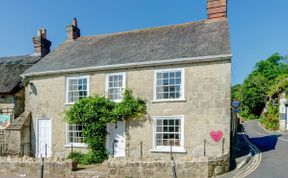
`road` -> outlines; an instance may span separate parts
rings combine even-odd
[[[259,125],[259,121],[249,121],[243,124],[247,135],[252,143],[258,147],[262,154],[262,158],[260,164],[257,169],[247,176],[247,178],[288,178],[288,134],[286,133],[276,134],[270,133],[266,131]]]

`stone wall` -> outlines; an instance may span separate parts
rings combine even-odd
[[[12,122],[4,131],[4,135],[5,137],[4,141],[5,147],[5,152],[6,154],[15,155],[21,154],[30,156],[30,130],[31,116],[30,112],[24,112],[23,114],[18,117],[14,120]]]
[[[128,177],[132,178],[143,177],[153,177],[157,178],[164,177],[172,177],[172,162],[162,161],[157,161],[151,162],[145,161],[143,162],[139,161],[135,161],[119,162],[113,161],[115,162],[111,162],[108,164],[109,170],[108,174],[110,178],[117,178]],[[175,166],[177,178],[178,177],[185,178],[198,177],[196,178],[208,177],[208,171],[207,164],[204,162],[176,162],[176,168]]]
[[[215,158],[209,158],[208,161],[208,176],[210,177],[220,175],[225,173],[229,171],[230,167],[230,154]]]
[[[9,176],[13,175],[17,176],[26,174],[28,176],[34,175],[32,176],[40,175],[41,161],[40,159],[37,159],[25,156],[21,158],[17,156],[7,156],[5,157],[0,157],[0,175],[3,176]],[[55,175],[60,176],[62,175],[68,178],[72,171],[72,162],[70,161],[49,160],[45,160],[44,167],[44,174]]]
[[[66,141],[66,124],[64,120],[64,111],[71,106],[65,104],[66,92],[66,77],[73,76],[89,76],[89,91],[90,95],[97,94],[105,96],[105,80],[106,74],[117,72],[126,72],[126,86],[133,90],[134,95],[144,98],[147,102],[147,118],[140,122],[136,121],[127,122],[126,127],[126,156],[134,159],[139,158],[139,143],[143,142],[143,157],[152,158],[165,158],[169,161],[169,154],[165,153],[153,152],[153,116],[171,116],[180,115],[184,116],[184,152],[174,156],[177,161],[184,160],[188,157],[203,155],[204,145],[203,147],[204,140],[214,143],[209,134],[210,131],[216,131],[221,130],[226,141],[224,145],[224,154],[229,153],[230,147],[230,122],[231,118],[230,113],[230,89],[231,85],[230,81],[231,69],[231,65],[230,60],[173,65],[154,67],[136,68],[124,70],[103,71],[99,71],[77,74],[72,74],[31,78],[30,83],[33,83],[37,92],[33,93],[29,87],[26,87],[26,111],[31,111],[32,115],[32,151],[36,152],[36,120],[40,118],[50,118],[52,121],[52,149],[53,155],[65,155],[70,151],[70,147],[65,147]],[[154,74],[155,70],[164,69],[168,69],[183,68],[185,72],[185,81],[184,90],[185,99],[180,101],[160,102],[153,101],[153,88]],[[206,152],[206,156],[213,156],[217,157],[222,154],[222,145],[218,144],[214,146],[207,146]],[[78,148],[84,151],[85,148]]]
[[[140,177],[151,177],[155,178],[166,177],[172,177],[172,161],[162,160],[137,160],[137,161],[113,158],[109,160],[108,169],[108,173],[110,178],[116,178],[129,177],[133,178]],[[175,162],[175,166],[176,176],[183,178],[189,178],[193,177],[202,178],[212,177],[218,175],[228,172],[229,168],[229,155],[225,155],[217,158],[195,158],[191,161],[187,161]]]

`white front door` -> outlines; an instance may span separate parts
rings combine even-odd
[[[48,119],[44,118],[42,119],[38,119],[37,128],[37,133],[38,138],[37,145],[37,153],[36,155],[39,159],[42,155],[42,157],[50,157],[51,155],[51,119]]]
[[[108,124],[107,127],[107,133],[108,131],[107,140],[107,148],[110,154],[111,155],[115,157],[125,157],[125,123],[123,122],[118,122],[116,123]]]

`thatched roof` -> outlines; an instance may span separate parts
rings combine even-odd
[[[80,37],[75,40],[66,41],[65,43],[53,51],[24,73],[24,76],[34,75],[53,72],[77,69],[82,68],[102,66],[123,65],[134,63],[140,63],[154,61],[160,61],[174,59],[207,56],[213,56],[227,54],[231,54],[230,45],[230,38],[227,19],[223,19],[211,20],[207,20],[176,25],[153,28],[103,35],[84,37]]]
[[[24,56],[3,57],[0,58],[0,94],[8,94],[17,92],[22,86],[22,79],[20,76],[22,73],[28,69],[40,59],[39,57],[26,55]]]

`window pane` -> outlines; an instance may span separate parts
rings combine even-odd
[[[83,85],[87,85],[87,79],[85,77],[83,80]]]
[[[164,120],[158,120],[156,121],[157,125],[162,125],[163,121]]]
[[[163,85],[168,85],[168,79],[164,79],[163,81]]]
[[[174,132],[174,127],[169,127],[169,132]]]

